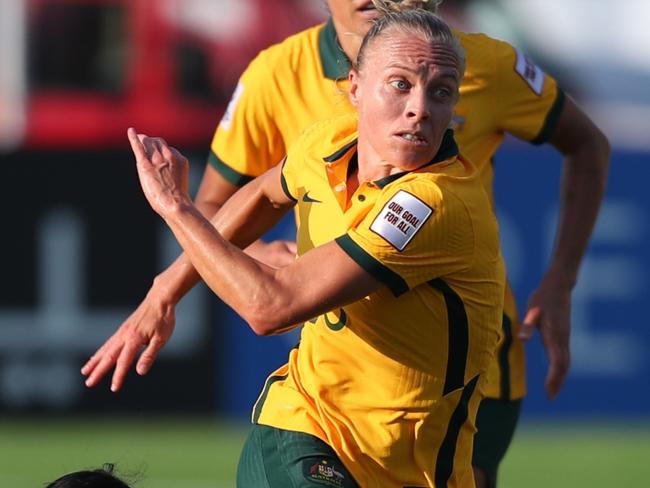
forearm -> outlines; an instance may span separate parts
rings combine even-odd
[[[246,245],[252,234],[247,232],[240,233],[228,222],[221,224],[225,235],[221,234],[214,224],[203,218],[198,210],[193,205],[185,205],[172,215],[167,217],[166,221],[190,260],[194,268],[212,291],[254,327],[260,310],[279,312],[283,308],[280,304],[283,296],[277,285],[275,270],[251,258],[226,239],[226,235],[238,243]],[[221,219],[217,218],[217,228]]]
[[[267,202],[260,188],[261,180],[252,182],[237,191],[236,187],[224,185],[210,172],[206,171],[204,182],[196,197],[195,205],[199,212],[224,234],[235,241],[235,246],[244,247],[253,242],[266,228],[270,228],[282,215],[285,211],[275,208]],[[201,278],[188,256],[184,252],[164,271],[155,278],[152,290],[165,302],[175,304],[199,282]],[[240,223],[248,221],[255,222],[236,232],[237,227],[244,226]],[[225,206],[223,214],[219,212]]]
[[[561,193],[561,200],[555,247],[549,268],[549,272],[561,277],[569,287],[573,287],[577,278],[579,267],[589,241],[605,191],[609,162],[609,148],[605,141],[597,141],[591,144],[586,144],[578,150],[566,156],[564,160]]]

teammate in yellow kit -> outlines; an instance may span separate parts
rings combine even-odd
[[[187,194],[187,160],[161,140],[129,132],[144,193],[152,207],[162,216],[207,284],[260,334],[278,333],[304,321],[300,345],[290,353],[288,363],[270,376],[254,409],[252,434],[244,448],[238,472],[238,487],[349,486],[394,488],[474,486],[471,462],[475,418],[485,374],[496,346],[502,313],[505,279],[496,221],[475,165],[460,155],[449,126],[464,68],[463,49],[444,22],[428,11],[410,9],[387,13],[368,32],[349,77],[349,98],[358,112],[318,123],[303,133],[289,149],[287,159],[244,187],[221,208],[211,223],[202,216]],[[259,263],[225,240],[244,246],[260,235],[276,218],[260,220],[257,213],[280,216],[296,204],[301,215],[297,261],[279,270]]]
[[[547,274],[531,300],[522,335],[530,335],[530,325],[539,325],[550,359],[547,390],[552,397],[560,388],[568,367],[568,342],[570,293],[603,192],[608,158],[607,142],[595,126],[558,88],[554,80],[545,74],[522,53],[508,44],[480,34],[459,33],[466,55],[467,67],[453,121],[455,136],[463,153],[478,165],[487,191],[492,194],[493,156],[507,132],[535,143],[550,142],[565,154],[562,212],[555,253]],[[347,73],[350,59],[355,59],[361,38],[377,16],[369,1],[328,0],[332,18],[325,24],[306,30],[260,53],[243,75],[212,143],[212,152],[196,202],[209,216],[240,186],[279,162],[301,131],[315,121],[352,110],[347,99]],[[475,463],[482,470],[476,475],[481,485],[495,485],[497,467],[510,441],[518,416],[519,402],[525,393],[525,369],[513,293],[507,292],[501,344],[491,366],[485,391],[488,397],[479,410],[479,430],[476,436]],[[112,339],[110,346],[120,350],[128,334],[134,333],[140,343],[150,346],[140,358],[137,369],[142,375],[150,368],[158,350],[170,336],[174,325],[173,306],[198,279],[185,257],[159,276],[146,299]],[[112,386],[119,388],[135,354],[129,347],[117,365]],[[266,261],[287,264],[286,254],[266,252]],[[407,3],[434,6],[436,2],[416,1]],[[89,377],[89,384],[96,384],[100,374]],[[273,249],[287,249],[281,244],[270,244]],[[157,339],[150,342],[144,339],[153,334]]]

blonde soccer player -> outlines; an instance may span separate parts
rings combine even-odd
[[[485,35],[456,32],[466,53],[466,70],[452,122],[454,134],[462,152],[478,166],[484,186],[492,201],[493,159],[507,132],[534,144],[550,143],[564,154],[561,209],[555,249],[548,270],[531,299],[521,328],[512,291],[507,287],[499,346],[491,364],[478,417],[478,431],[475,438],[474,461],[479,486],[496,486],[497,470],[514,432],[526,386],[522,339],[530,336],[532,328],[538,326],[550,360],[546,386],[550,398],[558,393],[569,367],[569,315],[572,289],[603,194],[607,171],[609,146],[601,132],[561,89],[553,78],[541,70],[523,52],[506,43]],[[354,110],[347,97],[349,61],[356,59],[361,40],[380,13],[370,0],[327,0],[331,16],[327,23],[307,29],[260,53],[243,74],[212,142],[210,159],[195,202],[209,217],[241,186],[280,162],[303,129],[316,121]],[[105,346],[121,352],[123,343],[136,340],[149,346],[138,360],[137,371],[142,375],[150,369],[158,351],[173,333],[175,304],[200,279],[187,258],[183,255],[174,265],[157,277],[145,300]],[[255,244],[250,253],[271,264],[282,267],[293,260],[293,249],[285,242]],[[118,390],[136,354],[129,347],[117,363],[112,385]],[[404,7],[436,9],[438,1],[404,0]],[[88,378],[92,387],[105,370]]]
[[[206,283],[260,334],[280,333],[304,321],[300,345],[290,353],[287,363],[269,376],[253,412],[254,427],[244,447],[238,471],[238,487],[336,486],[347,487],[468,487],[474,485],[471,461],[475,418],[488,365],[496,347],[501,320],[505,279],[496,221],[475,165],[460,155],[449,126],[464,70],[463,50],[447,25],[436,16],[421,9],[387,13],[367,34],[349,78],[350,99],[357,112],[313,125],[293,144],[284,161],[244,187],[225,204],[210,223],[187,195],[188,161],[163,141],[128,131],[143,191],[153,209],[161,215]],[[250,244],[280,215],[296,205],[301,216],[297,260],[280,270],[260,263],[237,248]],[[96,367],[102,368],[113,353],[100,351]],[[258,219],[260,211],[269,219]]]

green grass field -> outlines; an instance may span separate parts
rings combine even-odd
[[[89,467],[99,467],[105,462],[115,462],[120,472],[135,482],[135,488],[222,488],[234,486],[234,473],[239,452],[248,428],[242,424],[227,424],[207,419],[169,419],[140,417],[120,419],[0,419],[0,488],[36,488],[66,472]],[[613,426],[587,424],[578,426],[564,425],[523,425],[518,432],[513,446],[504,463],[500,478],[500,488],[553,488],[600,487],[635,488],[650,486],[650,423]]]

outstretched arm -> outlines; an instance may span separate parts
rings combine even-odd
[[[591,120],[568,97],[553,136],[549,140],[564,156],[559,220],[556,236],[556,243],[550,264],[538,288],[532,293],[519,337],[525,340],[531,338],[534,328],[538,328],[549,360],[549,367],[545,382],[546,394],[552,399],[557,395],[567,375],[570,363],[570,351],[569,347],[571,294],[604,194],[609,166],[610,148],[607,139]]]
[[[175,305],[201,278],[186,255],[182,254],[171,266],[155,278],[151,288],[145,298],[137,308],[83,366],[81,371],[83,375],[87,376],[86,385],[90,387],[95,386],[111,368],[115,366],[111,387],[114,392],[119,390],[129,369],[140,351],[136,366],[137,373],[141,375],[146,374],[152,366],[160,350],[171,337],[175,324]],[[231,207],[247,212],[255,217],[247,228],[256,235],[260,235],[278,221],[287,209],[274,207],[258,190],[263,180],[254,180],[244,187],[234,198]],[[187,166],[186,159],[177,153],[177,159]],[[155,139],[148,139],[147,144],[161,143]],[[203,207],[203,211],[211,211],[218,207],[207,208]],[[170,156],[173,149],[167,148]],[[247,244],[241,240],[240,245]]]
[[[242,316],[256,333],[266,335],[283,331],[298,323],[340,306],[357,300],[378,289],[382,285],[359,266],[334,242],[311,251],[285,268],[275,269],[256,261],[241,251],[237,246],[244,246],[256,238],[259,231],[250,223],[258,221],[259,212],[264,209],[287,209],[292,203],[284,194],[280,182],[280,166],[276,167],[244,188],[225,204],[212,222],[207,221],[190,200],[185,188],[187,162],[179,153],[159,140],[138,136],[131,129],[129,136],[136,157],[141,184],[149,202],[171,228],[192,263],[211,289]],[[110,347],[100,349],[85,370],[89,377],[87,382],[91,387],[116,364],[113,385],[122,380],[140,346],[150,348],[152,339],[145,336],[127,342],[116,342]],[[319,276],[318,287],[313,287],[313,276]]]

